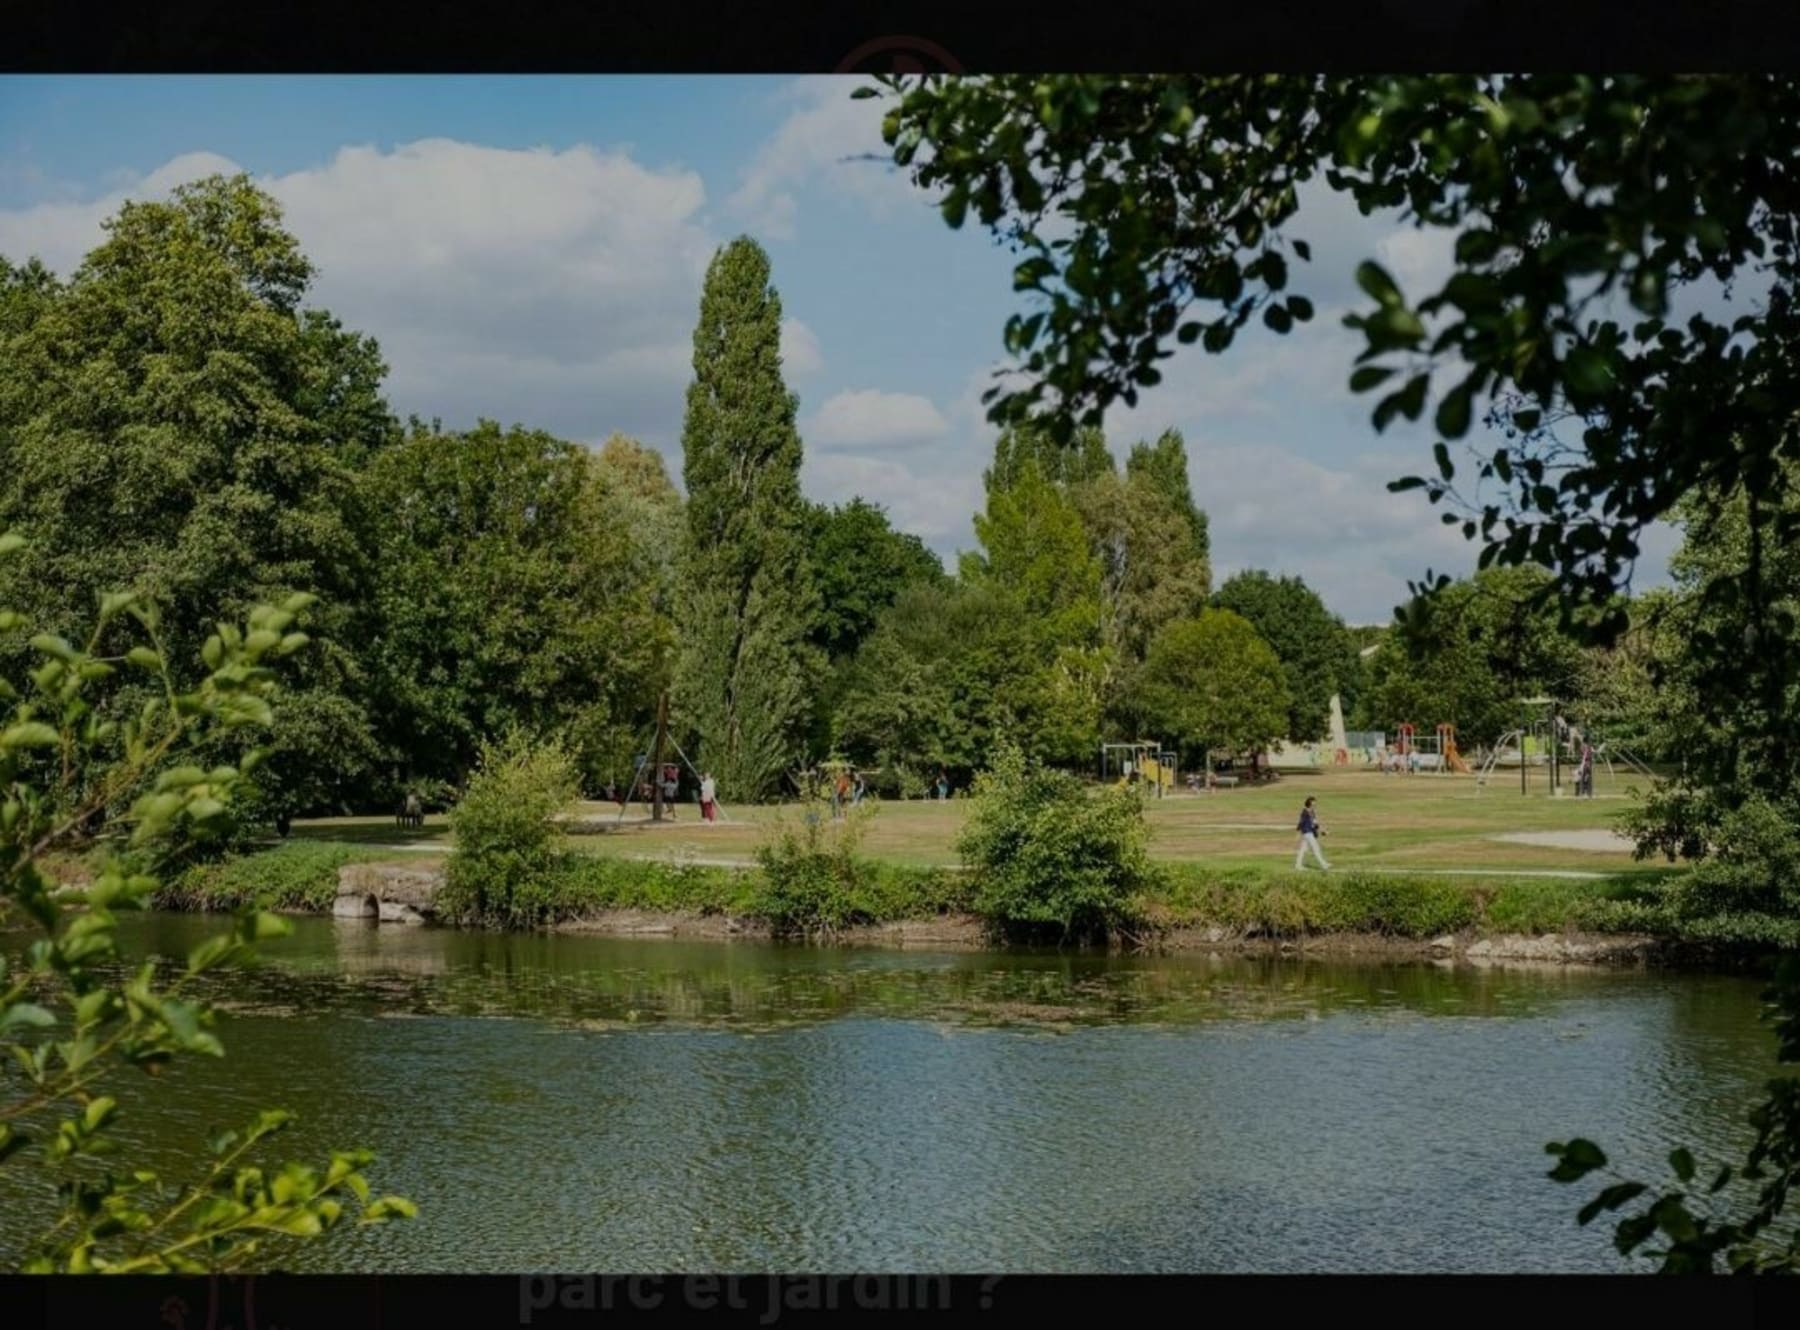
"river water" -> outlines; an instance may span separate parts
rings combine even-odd
[[[174,1172],[211,1130],[279,1104],[301,1119],[271,1144],[284,1159],[358,1144],[377,1152],[371,1180],[420,1204],[419,1219],[291,1248],[285,1268],[354,1271],[648,1270],[1030,1272],[1603,1271],[1623,1269],[1604,1222],[1578,1229],[1573,1213],[1598,1187],[1549,1182],[1544,1142],[1587,1134],[1634,1175],[1661,1183],[1667,1150],[1685,1141],[1707,1169],[1748,1141],[1742,1117],[1775,1064],[1752,980],[1719,976],[1206,958],[916,952],[481,934],[305,918],[250,971],[219,977],[225,1060],[183,1059],[146,1098],[136,1078],[118,1081],[129,1160]],[[125,929],[127,952],[180,956],[219,921],[150,914]],[[14,1252],[40,1209],[19,1168],[0,1169],[0,1251]]]

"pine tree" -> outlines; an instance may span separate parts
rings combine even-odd
[[[798,477],[802,451],[796,425],[797,399],[784,386],[779,352],[780,300],[771,284],[768,256],[755,241],[742,236],[715,255],[704,282],[683,435],[687,515],[676,616],[681,647],[674,696],[680,717],[697,738],[694,759],[712,770],[723,796],[749,800],[768,795],[801,753],[815,654],[808,645],[817,599],[805,553],[804,511]]]

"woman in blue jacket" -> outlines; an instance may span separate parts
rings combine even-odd
[[[1310,848],[1321,869],[1329,871],[1330,865],[1325,859],[1317,838],[1323,834],[1314,807],[1315,799],[1309,795],[1303,804],[1298,823],[1299,840],[1294,867],[1297,871],[1303,869],[1306,851]]]

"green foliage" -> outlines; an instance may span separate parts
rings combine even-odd
[[[1684,857],[1700,861],[1632,904],[1631,914],[1647,927],[1687,942],[1745,949],[1800,949],[1800,845],[1795,844],[1796,804],[1753,793],[1735,808],[1727,808],[1712,794],[1679,787],[1655,792],[1642,806],[1628,811],[1623,823],[1638,838],[1640,857],[1661,849],[1669,858]]]
[[[873,809],[869,804],[852,808],[842,821],[828,821],[811,809],[797,821],[777,820],[756,852],[762,879],[755,912],[769,921],[777,933],[811,937],[829,936],[855,924],[872,922],[873,916],[860,902],[878,869],[857,851]]]
[[[1279,658],[1290,699],[1285,737],[1296,742],[1311,742],[1327,737],[1332,695],[1352,693],[1357,677],[1357,655],[1342,622],[1298,576],[1274,577],[1262,570],[1246,570],[1227,580],[1213,597],[1213,606],[1234,612],[1250,623]]]
[[[1527,696],[1546,695],[1568,702],[1576,699],[1583,657],[1579,641],[1560,626],[1551,576],[1541,568],[1487,569],[1417,602],[1372,659],[1364,715],[1384,730],[1409,721],[1425,733],[1439,723],[1455,724],[1462,745],[1489,744],[1523,723],[1518,701]]]
[[[1096,742],[1110,656],[1102,641],[1102,571],[1076,504],[1041,468],[1035,458],[1028,457],[1011,467],[997,466],[991,473],[985,512],[974,519],[981,551],[964,555],[962,575],[966,583],[991,589],[1012,602],[1028,621],[1034,666],[1011,686],[1019,707],[1031,717],[1015,739],[1049,760],[1082,762]]]
[[[1138,793],[1112,787],[1092,795],[1077,777],[1034,763],[1010,743],[998,748],[991,767],[977,778],[973,792],[974,807],[957,844],[960,853],[975,877],[974,906],[997,930],[1007,934],[1053,933],[1066,940],[1106,937],[1128,919],[1131,899],[1159,881],[1147,851],[1148,834]]]
[[[459,781],[475,762],[482,739],[516,727],[570,732],[578,766],[592,788],[620,772],[635,734],[650,717],[670,636],[666,590],[655,571],[656,541],[668,541],[675,495],[658,465],[628,440],[612,440],[597,461],[586,449],[543,433],[484,422],[465,434],[442,434],[419,427],[373,462],[363,482],[369,503],[382,513],[376,611],[384,630],[369,652],[387,745],[410,764],[409,777]]]
[[[1452,879],[1383,876],[1378,873],[1269,873],[1256,870],[1218,871],[1199,865],[1184,865],[1170,870],[1170,885],[1158,900],[1142,902],[1140,909],[1147,920],[1215,926],[1246,935],[1289,938],[1344,933],[1425,940],[1474,928],[1484,921],[1483,907],[1490,897]],[[1494,931],[1506,930],[1490,918]],[[1547,931],[1533,926],[1519,931]]]
[[[438,908],[449,917],[513,927],[531,927],[543,921],[546,881],[559,869],[563,840],[551,819],[575,800],[579,791],[574,762],[560,742],[536,740],[523,730],[513,730],[500,740],[484,743],[477,768],[449,819],[455,842]]]
[[[802,448],[795,424],[797,401],[782,381],[779,351],[781,307],[764,250],[746,236],[721,249],[708,268],[694,340],[694,380],[689,389],[683,437],[688,526],[682,549],[675,701],[681,718],[697,735],[693,758],[713,770],[722,797],[751,801],[773,792],[800,755],[809,714],[808,694],[820,662],[808,642],[819,604],[806,557],[805,517],[798,479]]]
[[[368,849],[344,843],[312,840],[289,840],[269,850],[192,865],[162,887],[153,900],[159,908],[213,910],[288,910],[329,911],[336,895],[339,869],[372,856]]]
[[[246,1163],[250,1150],[291,1120],[284,1110],[260,1112],[246,1130],[214,1139],[211,1162],[194,1181],[172,1185],[147,1170],[104,1168],[103,1158],[118,1151],[119,1100],[102,1090],[106,1080],[130,1069],[155,1074],[180,1055],[222,1056],[213,1009],[185,994],[196,977],[250,956],[257,943],[287,931],[281,918],[248,908],[233,930],[197,945],[183,970],[166,980],[153,960],[131,969],[117,945],[117,912],[143,906],[159,885],[124,855],[111,854],[89,886],[58,894],[42,871],[45,858],[81,843],[112,807],[130,810],[115,820],[139,853],[226,821],[261,753],[206,769],[192,760],[199,743],[269,728],[277,680],[273,662],[306,644],[294,624],[308,597],[252,608],[245,623],[219,622],[200,648],[199,684],[183,692],[169,659],[161,616],[151,604],[129,593],[104,596],[82,647],[51,631],[28,638],[38,668],[0,679],[8,714],[0,722],[0,926],[26,925],[39,934],[16,975],[0,959],[0,1025],[9,1055],[0,1072],[0,1167],[42,1170],[42,1228],[19,1258],[23,1272],[199,1273],[239,1268],[285,1239],[317,1237],[341,1225],[353,1197],[364,1225],[415,1213],[402,1198],[371,1199],[364,1152],[334,1154],[324,1173],[294,1162],[266,1170]],[[118,719],[94,704],[101,684],[126,668],[144,671],[156,684],[150,703]],[[131,620],[139,627],[138,642],[115,653],[102,653],[99,643]],[[12,532],[0,532],[0,554],[10,558],[22,547]],[[29,621],[7,608],[0,617],[13,630]]]
[[[844,505],[808,505],[809,556],[820,595],[820,612],[813,636],[814,644],[834,661],[852,656],[899,594],[914,584],[941,586],[948,580],[942,562],[918,537],[893,530],[883,508],[856,497]]]
[[[1453,264],[1440,287],[1408,294],[1372,261],[1354,273],[1368,301],[1351,320],[1366,344],[1349,382],[1353,392],[1384,388],[1371,416],[1378,430],[1400,415],[1418,421],[1438,389],[1432,419],[1444,440],[1459,441],[1488,408],[1517,435],[1478,461],[1479,480],[1496,482],[1479,504],[1456,495],[1457,462],[1440,442],[1435,476],[1399,481],[1462,510],[1444,516],[1484,542],[1483,560],[1555,567],[1567,606],[1597,611],[1600,627],[1622,626],[1614,594],[1639,551],[1638,534],[1686,492],[1712,480],[1767,493],[1791,425],[1782,404],[1794,399],[1798,190],[1789,165],[1800,137],[1800,92],[1780,76],[1398,75],[1013,76],[884,82],[886,143],[918,184],[940,194],[951,226],[972,215],[1021,254],[1014,285],[1033,306],[1009,319],[1004,338],[1026,382],[989,393],[995,420],[1010,424],[1041,409],[1065,432],[1161,380],[1158,364],[1187,343],[1221,354],[1254,317],[1279,334],[1313,316],[1313,302],[1289,287],[1310,257],[1299,189],[1318,179],[1359,205],[1455,237]],[[1683,287],[1764,278],[1771,293],[1752,313],[1672,317]],[[1545,417],[1565,411],[1582,429],[1578,446],[1544,433]],[[1630,302],[1625,319],[1592,303],[1595,292]]]
[[[1602,932],[1662,931],[1647,916],[1618,908],[1643,897],[1646,890],[1639,879],[1624,876],[1597,882],[1531,878],[1470,880],[1424,874],[1385,875],[1377,871],[1319,873],[1216,868],[1191,862],[1166,867],[1164,886],[1134,903],[1136,918],[1148,925],[1217,927],[1239,935],[1293,938],[1349,933],[1421,940],[1457,933],[1543,935],[1579,930]]]
[[[1289,696],[1280,660],[1246,620],[1226,609],[1205,609],[1196,617],[1166,624],[1153,641],[1138,679],[1139,707],[1146,722],[1164,742],[1178,744],[1200,760],[1213,749],[1237,753],[1260,751],[1287,731]]]
[[[953,584],[945,586],[916,585],[901,594],[849,666],[833,719],[833,744],[858,764],[908,771],[920,791],[944,769],[961,784],[985,764],[1000,735],[1030,736],[1038,732],[1037,719],[1045,696],[1036,684],[1042,668],[1027,615],[1016,600],[993,586]]]
[[[1747,1116],[1756,1135],[1740,1164],[1702,1170],[1687,1147],[1677,1147],[1667,1156],[1674,1183],[1657,1192],[1648,1183],[1624,1178],[1608,1167],[1608,1157],[1596,1143],[1582,1138],[1547,1144],[1546,1151],[1558,1160],[1547,1176],[1561,1183],[1576,1183],[1603,1169],[1616,1179],[1582,1207],[1576,1218],[1584,1226],[1605,1212],[1618,1212],[1637,1202],[1637,1208],[1616,1222],[1614,1243],[1620,1254],[1654,1261],[1659,1274],[1719,1273],[1800,1274],[1800,1230],[1787,1215],[1788,1200],[1800,1178],[1800,1078],[1786,1071],[1766,1082],[1766,1096]],[[1800,1061],[1800,967],[1790,960],[1783,965],[1766,997],[1766,1014],[1776,1032],[1778,1061],[1787,1066]],[[1751,1198],[1744,1183],[1760,1183]]]
[[[1192,494],[1185,443],[1179,431],[1170,428],[1153,443],[1142,441],[1133,444],[1127,456],[1126,473],[1129,478],[1141,480],[1179,514],[1188,531],[1188,540],[1184,552],[1189,558],[1205,563],[1210,559],[1210,541],[1207,515],[1197,505]]]
[[[394,425],[379,400],[380,356],[373,342],[342,330],[326,314],[298,310],[312,272],[273,200],[241,175],[182,185],[167,202],[127,203],[106,225],[106,237],[64,286],[26,265],[0,281],[0,416],[0,523],[31,539],[26,552],[0,567],[0,596],[49,632],[73,635],[98,595],[128,587],[161,606],[161,635],[179,688],[197,683],[194,664],[218,614],[241,618],[255,601],[279,602],[301,591],[326,597],[315,622],[324,640],[291,667],[285,705],[273,722],[258,803],[269,814],[328,808],[377,761],[359,667],[346,643],[364,639],[368,548],[355,498],[354,467],[388,442]],[[153,693],[149,675],[131,671],[99,690],[122,712],[137,710]],[[0,644],[0,664],[20,664],[21,648]]]
[[[1101,567],[1102,638],[1112,670],[1106,708],[1130,730],[1136,733],[1135,675],[1156,633],[1169,622],[1198,614],[1205,606],[1210,586],[1210,567],[1205,551],[1203,515],[1196,536],[1195,513],[1186,492],[1185,455],[1179,435],[1169,432],[1152,453],[1142,452],[1148,445],[1138,444],[1131,456],[1157,458],[1152,464],[1130,467],[1123,476],[1108,468],[1069,489]],[[1182,479],[1178,491],[1168,479],[1178,465]]]

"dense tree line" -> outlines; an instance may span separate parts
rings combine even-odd
[[[828,507],[801,495],[797,400],[782,378],[781,305],[765,252],[745,238],[718,251],[701,291],[683,437],[682,494],[656,451],[618,435],[596,450],[528,427],[396,420],[383,397],[379,346],[304,303],[312,269],[273,201],[241,176],[184,186],[168,202],[127,204],[66,283],[33,262],[0,270],[0,519],[30,539],[0,588],[39,622],[73,633],[103,589],[131,585],[158,602],[170,660],[195,660],[217,612],[306,591],[319,597],[319,648],[294,666],[260,788],[263,817],[363,810],[462,784],[486,742],[515,731],[560,737],[588,793],[624,785],[667,697],[676,741],[737,800],[779,795],[809,763],[838,756],[875,770],[888,789],[922,792],[941,770],[962,786],[1005,743],[1034,759],[1087,770],[1102,740],[1158,738],[1187,759],[1323,737],[1334,693],[1371,725],[1452,720],[1474,735],[1496,730],[1522,688],[1592,697],[1642,728],[1649,665],[1629,641],[1602,654],[1575,647],[1545,611],[1516,603],[1537,582],[1520,570],[1483,573],[1365,663],[1359,638],[1299,578],[1249,570],[1214,590],[1209,535],[1178,432],[1115,450],[1094,426],[1065,442],[1030,424],[999,431],[970,550],[954,572],[865,498]],[[124,712],[147,700],[142,684],[116,682],[104,706]]]

